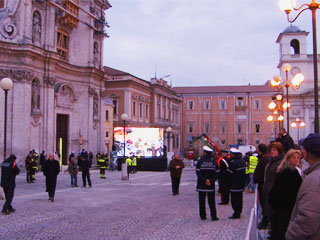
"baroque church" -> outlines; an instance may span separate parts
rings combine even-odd
[[[103,39],[108,36],[106,32],[105,10],[111,7],[110,3],[106,0],[0,0],[0,79],[7,77],[13,80],[13,87],[8,94],[7,141],[7,155],[11,153],[16,154],[21,164],[30,150],[34,149],[38,152],[45,151],[46,153],[58,151],[62,154],[62,163],[67,164],[67,155],[73,151],[77,152],[82,148],[94,152],[103,152],[104,148],[103,136],[104,138],[103,115],[105,92],[105,75],[102,64]],[[4,91],[0,90],[0,146],[3,146],[4,106]],[[3,156],[3,148],[0,147],[0,156]]]

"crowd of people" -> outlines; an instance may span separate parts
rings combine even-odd
[[[279,137],[268,145],[264,144],[259,144],[254,152],[247,152],[244,157],[237,148],[232,148],[227,151],[218,152],[207,146],[203,147],[203,155],[197,162],[196,168],[197,180],[196,188],[199,199],[199,214],[202,221],[207,219],[205,203],[207,197],[210,210],[211,220],[218,221],[215,198],[215,182],[218,181],[219,189],[219,194],[221,198],[219,205],[228,205],[230,196],[233,213],[228,219],[240,219],[243,206],[243,192],[253,193],[258,189],[258,197],[261,208],[261,220],[258,225],[258,229],[269,229],[270,235],[267,239],[279,240],[320,239],[320,210],[318,202],[320,197],[320,135],[312,133],[299,141],[299,145],[295,145],[292,139],[285,129],[281,129]],[[182,170],[184,166],[178,155],[175,155],[169,166],[171,173],[173,195],[179,194],[179,186]]]
[[[320,239],[320,209],[317,202],[320,197],[320,135],[312,133],[299,141],[299,145],[295,145],[289,134],[282,128],[280,137],[268,145],[262,143],[258,145],[255,151],[244,155],[236,148],[231,148],[227,151],[218,152],[207,146],[203,147],[203,155],[198,161],[196,167],[197,182],[196,187],[199,200],[199,213],[201,220],[207,220],[206,207],[206,197],[208,201],[212,221],[219,221],[216,207],[215,194],[216,190],[215,183],[218,180],[220,199],[219,205],[228,205],[230,200],[233,213],[228,219],[240,219],[243,207],[243,193],[246,189],[250,194],[257,189],[262,212],[261,220],[257,227],[261,229],[270,228],[270,240]],[[11,155],[2,163],[1,174],[1,187],[3,188],[6,200],[3,206],[2,213],[7,215],[15,211],[11,204],[14,195],[15,183],[15,178],[19,173],[15,155]],[[87,186],[92,187],[89,170],[92,165],[93,153],[82,150],[77,157],[77,161],[74,153],[70,153],[68,171],[71,177],[71,187],[77,187],[77,175],[80,169],[82,173],[82,188]],[[54,201],[57,178],[60,171],[59,155],[50,153],[47,159],[43,151],[40,156],[39,166],[46,179],[46,190],[49,196],[49,200]],[[182,172],[185,166],[179,154],[175,154],[169,164],[172,187],[173,196],[179,195],[179,188]],[[38,170],[38,164],[33,163],[38,161],[38,153],[32,149],[26,158],[27,182],[31,183],[36,180],[35,174]],[[108,157],[97,153],[96,157],[100,172],[100,177],[105,179],[105,171],[108,165]],[[128,173],[135,173],[137,159],[133,156],[126,159]]]

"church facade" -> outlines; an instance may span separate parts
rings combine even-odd
[[[67,155],[73,151],[77,152],[82,148],[94,152],[104,152],[106,147],[104,139],[105,133],[104,121],[105,115],[105,74],[102,67],[102,59],[103,41],[107,34],[105,30],[105,10],[112,6],[105,0],[92,0],[88,1],[70,0],[23,0],[0,0],[0,79],[8,77],[13,80],[14,85],[8,94],[8,101],[7,152],[16,154],[21,164],[30,150],[34,149],[39,152],[43,150],[47,153],[57,151],[62,155],[61,160],[63,164],[67,164]],[[0,90],[0,126],[4,125],[4,91]],[[4,129],[0,127],[0,146],[3,146],[3,139]],[[3,156],[3,148],[0,148],[0,156]]]

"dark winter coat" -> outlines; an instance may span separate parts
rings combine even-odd
[[[273,186],[275,179],[277,169],[280,164],[282,159],[283,159],[283,155],[282,154],[276,157],[271,157],[271,158],[265,169],[265,178],[263,188],[264,204],[263,202],[264,208],[263,207],[264,212],[263,215],[266,216],[271,217],[271,213],[272,213],[271,207],[269,203],[269,195],[270,191]]]
[[[230,161],[228,158],[227,160],[223,158],[220,162],[219,182],[219,188],[220,192],[224,192],[229,190],[230,189],[231,173],[229,170]]]
[[[291,136],[287,133],[286,135],[280,137],[280,141],[283,147],[285,152],[289,152],[287,151],[294,148],[294,142]]]
[[[182,173],[182,170],[185,166],[182,160],[178,159],[174,159],[170,161],[169,166],[170,172],[170,176],[174,178],[180,178]],[[180,166],[181,167],[177,169],[176,166]]]
[[[59,162],[55,160],[45,160],[43,166],[43,174],[48,178],[56,178],[60,171],[60,169]]]
[[[258,163],[256,167],[255,171],[253,175],[253,180],[255,184],[263,185],[264,181],[264,177],[265,169],[270,160],[270,156],[266,154],[265,154],[258,157]]]
[[[15,161],[14,161],[10,158],[8,158],[4,161],[3,161],[1,169],[1,187],[5,187],[7,188],[14,189],[15,187],[15,181],[16,175],[18,175],[20,171]]]
[[[246,167],[245,162],[242,157],[241,155],[236,155],[235,157],[231,158],[229,170],[231,174],[230,191],[233,192],[243,192],[245,188],[245,183],[246,179],[245,172]]]
[[[68,165],[68,170],[69,174],[73,175],[71,174],[77,174],[78,172],[78,167],[76,163],[77,162],[70,162]]]
[[[87,160],[84,160],[80,159],[80,161],[78,163],[81,168],[82,172],[88,172],[90,167],[90,163],[89,160],[85,159]]]
[[[196,173],[198,178],[197,181],[197,185],[196,190],[202,192],[214,192],[215,190],[215,183],[219,169],[217,162],[214,160],[209,156],[204,156],[204,157],[200,159],[197,163],[196,168]],[[207,179],[209,179],[211,185],[209,186],[205,184]]]

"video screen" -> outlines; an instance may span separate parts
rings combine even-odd
[[[115,151],[117,152],[117,156],[121,157],[124,156],[124,138],[126,143],[125,146],[125,155],[128,156],[133,156],[131,155],[149,157],[162,156],[164,155],[163,150],[163,129],[157,128],[137,128],[125,127],[125,137],[124,134],[124,127],[114,127],[114,139]]]

